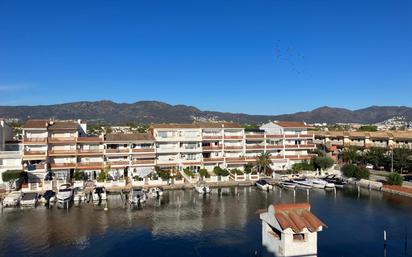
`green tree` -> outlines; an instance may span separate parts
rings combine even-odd
[[[262,173],[262,172],[267,175],[271,175],[268,173],[271,173],[270,165],[274,164],[273,163],[271,159],[270,160],[271,154],[267,152],[263,152],[257,157],[256,162],[256,164],[260,173]]]
[[[377,131],[378,127],[377,129],[377,126],[373,125],[365,125],[360,127],[359,126],[358,131],[364,131],[373,132]]]
[[[226,169],[222,169],[221,167],[217,166],[215,166],[213,172],[218,176],[227,176],[229,175],[229,171]]]
[[[325,157],[318,156],[314,156],[312,160],[314,168],[324,170],[329,168],[333,166],[334,162],[334,160],[330,157],[325,156]]]
[[[350,148],[346,148],[341,152],[339,153],[338,158],[344,162],[344,163],[348,163],[353,164],[358,163],[362,161],[362,156],[359,152],[357,148],[353,147],[348,147]]]
[[[409,149],[404,147],[400,147],[398,148],[393,149],[393,158],[394,168],[398,170],[399,170],[402,174],[404,169],[407,169],[412,161],[411,157],[412,153],[412,151]]]
[[[244,172],[247,174],[251,173],[253,169],[254,165],[252,163],[248,163],[244,165]]]
[[[207,170],[208,169],[203,168],[199,170],[199,174],[200,176],[208,178],[210,176]]]
[[[360,179],[368,179],[370,175],[370,173],[368,169],[367,169],[363,166],[359,166],[352,164],[346,164],[342,166],[341,170],[344,176],[349,177],[353,177],[359,180]]]
[[[386,162],[386,151],[384,148],[376,147],[372,147],[366,152],[365,157],[366,162],[371,164],[375,166],[374,167],[384,166]]]
[[[111,165],[107,165],[102,169],[101,170],[99,174],[98,173],[97,180],[98,182],[102,182],[106,181],[108,177],[108,173],[111,167],[109,166]]]

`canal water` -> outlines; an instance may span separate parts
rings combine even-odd
[[[308,197],[306,190],[288,191],[279,189],[269,192],[263,192],[251,187],[239,188],[213,189],[212,194],[203,197],[191,190],[171,191],[165,192],[161,199],[150,199],[143,208],[131,208],[123,203],[120,196],[113,195],[109,196],[108,211],[104,211],[104,207],[87,204],[67,210],[41,207],[29,209],[3,209],[0,215],[0,256],[106,256],[110,257],[131,256],[223,256],[274,256],[261,245],[261,223],[257,211],[275,203],[310,202],[313,211],[328,227],[318,235],[318,256],[401,256],[412,256],[412,200],[408,198],[374,191],[363,190],[359,192],[353,188],[338,189],[336,193],[317,190],[311,190]],[[385,254],[383,239],[383,230],[387,230],[388,241]]]

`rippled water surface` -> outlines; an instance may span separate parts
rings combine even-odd
[[[312,190],[308,197],[306,191],[297,191],[294,197],[293,191],[284,191],[277,189],[271,192],[262,192],[252,188],[239,188],[215,189],[211,195],[204,197],[190,190],[166,192],[161,199],[150,199],[143,208],[134,208],[124,205],[120,196],[109,195],[108,212],[104,211],[102,206],[87,204],[67,210],[40,207],[33,209],[3,209],[0,215],[0,256],[148,256],[272,256],[261,244],[261,223],[255,211],[265,208],[270,204],[282,202],[303,202],[309,200],[312,206],[312,211],[329,226],[319,234],[318,247],[318,256],[384,256],[383,237],[383,229],[388,231],[388,241],[386,256],[399,256],[412,255],[412,251],[405,243],[405,235],[409,230],[409,238],[412,238],[412,200],[408,198],[364,190],[359,193],[355,190],[348,188],[334,192]],[[410,246],[412,249],[412,240],[406,239]]]

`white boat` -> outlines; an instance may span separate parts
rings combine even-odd
[[[307,189],[311,189],[313,187],[313,183],[305,179],[293,179],[295,180],[292,180],[295,184],[296,182],[297,188]]]
[[[210,193],[210,189],[205,182],[201,181],[200,181],[195,185],[195,189],[198,193],[202,194],[206,194]]]
[[[23,206],[28,206],[35,207],[37,203],[38,199],[38,195],[39,194],[30,192],[28,193],[24,193],[20,201],[20,205]]]
[[[3,201],[3,206],[6,207],[14,207],[19,205],[22,197],[22,193],[19,191],[13,191],[6,196]]]
[[[151,197],[155,198],[159,197],[163,195],[163,191],[157,187],[153,188],[150,188],[148,194]]]
[[[86,201],[87,199],[85,192],[79,188],[75,188],[74,193],[74,203],[77,204],[81,203]]]
[[[69,207],[71,202],[72,202],[74,193],[73,194],[73,189],[71,185],[72,184],[62,184],[59,189],[56,195],[57,203],[58,203],[58,207],[66,208]]]
[[[144,190],[142,189],[135,188],[130,191],[128,199],[130,204],[134,204],[138,205],[143,203],[146,202],[147,198],[147,196]]]
[[[95,187],[95,189],[94,189],[92,197],[94,202],[100,201],[104,201],[107,200],[107,196],[106,191],[104,187]]]
[[[333,183],[331,183],[321,179],[308,179],[308,181],[312,182],[314,188],[327,189],[333,189],[335,188],[335,184]]]
[[[47,190],[43,195],[42,194],[39,201],[43,204],[53,204],[56,200],[56,194],[55,192],[51,190]]]
[[[257,181],[256,180],[255,184],[258,188],[262,190],[267,191],[271,190],[273,188],[272,185],[271,185],[265,180],[262,179]]]
[[[297,185],[297,184],[291,181],[283,181],[278,184],[283,188],[288,189],[292,189],[292,190],[296,189]]]

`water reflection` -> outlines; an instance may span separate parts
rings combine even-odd
[[[107,205],[108,211],[103,210],[106,205],[96,206],[92,204],[76,206],[68,210],[54,208],[48,209],[40,207],[35,209],[4,209],[0,215],[0,256],[69,256],[75,254],[79,256],[103,255],[108,256],[129,256],[130,252],[123,250],[132,247],[143,255],[164,256],[255,256],[274,256],[261,245],[261,224],[256,211],[260,209],[266,209],[269,204],[310,201],[312,207],[312,211],[330,227],[319,235],[318,256],[371,256],[382,255],[382,232],[384,228],[395,233],[411,221],[412,202],[408,198],[362,189],[358,192],[356,188],[346,188],[342,190],[332,191],[312,190],[308,193],[304,190],[289,191],[277,188],[270,192],[263,192],[251,187],[213,189],[210,195],[202,196],[192,190],[167,191],[160,199],[151,199],[141,208],[133,208],[124,202],[120,195],[109,195]],[[387,256],[394,256],[403,249],[394,241]]]

